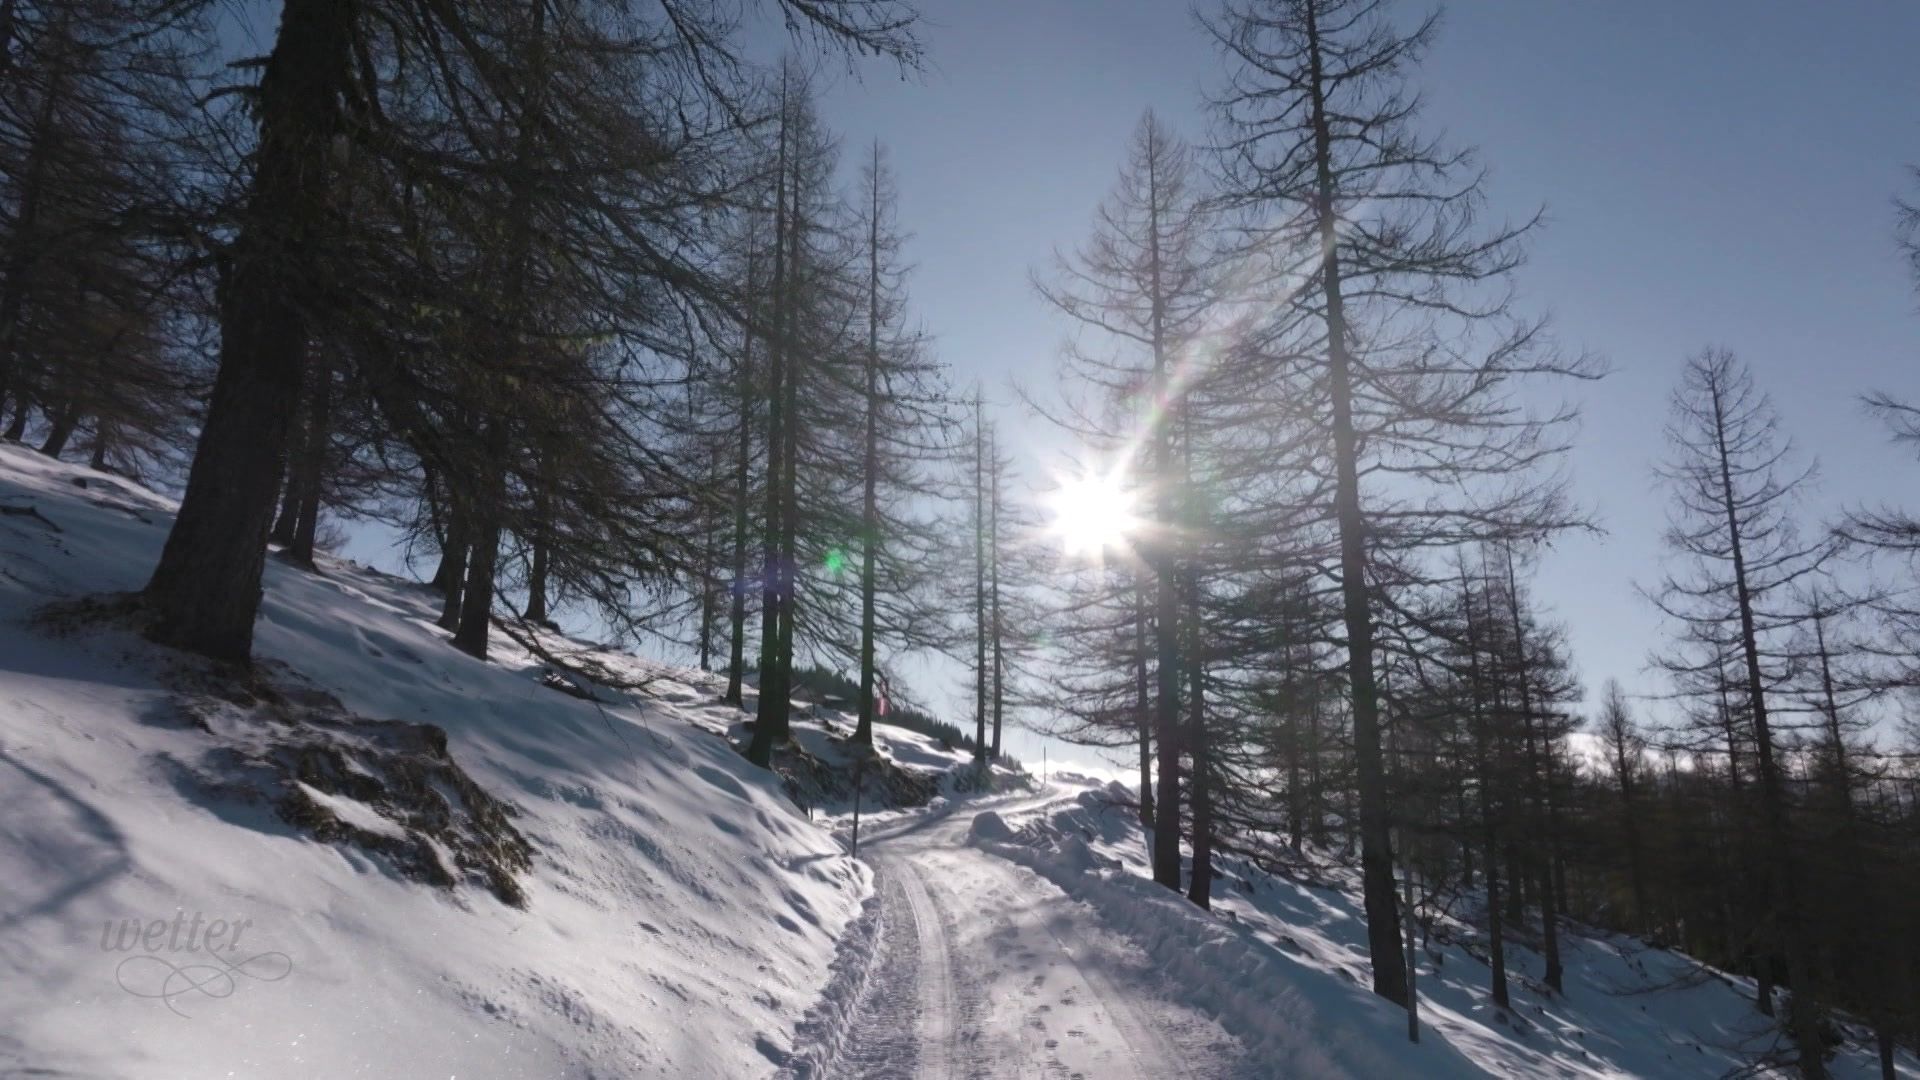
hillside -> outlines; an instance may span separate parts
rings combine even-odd
[[[1368,1041],[1405,1039],[1404,1015],[1368,994],[1363,907],[1356,873],[1326,865],[1310,881],[1269,874],[1233,856],[1218,859],[1212,913],[1203,913],[1152,882],[1147,843],[1125,789],[1088,786],[1071,799],[974,827],[976,843],[1034,870],[1076,898],[1097,908],[1175,978],[1187,981],[1244,1043],[1268,1060],[1316,1063],[1266,1075],[1308,1075],[1366,1059]],[[1447,1047],[1419,1058],[1421,1075],[1578,1078],[1776,1075],[1764,1064],[1790,1053],[1777,1026],[1755,1013],[1752,982],[1636,939],[1567,924],[1561,937],[1566,993],[1552,996],[1543,983],[1543,961],[1520,932],[1506,942],[1513,1009],[1498,1010],[1489,1002],[1485,935],[1470,896],[1422,930],[1418,985],[1424,1044]],[[1879,1076],[1871,1031],[1842,1023],[1843,1041],[1830,1065],[1836,1078]],[[1920,1077],[1920,1060],[1904,1052],[1896,1063],[1900,1077]]]
[[[145,643],[106,610],[32,621],[49,604],[139,588],[167,531],[171,502],[115,478],[1,446],[0,460],[0,882],[0,1074],[90,1077],[272,1076],[733,1077],[765,1074],[789,1050],[797,1019],[825,990],[839,937],[871,893],[871,878],[762,771],[750,767],[721,737],[742,715],[716,705],[714,685],[605,652],[594,658],[650,686],[643,692],[596,691],[597,704],[542,686],[543,665],[504,646],[485,664],[449,648],[423,587],[331,559],[317,576],[269,560],[254,679],[243,683]],[[931,772],[960,760],[908,735],[900,751]],[[525,869],[514,870],[512,833],[525,838]],[[495,819],[474,802],[489,795],[507,808]],[[433,806],[452,807],[449,821],[430,824]],[[292,779],[271,767],[294,753]]]

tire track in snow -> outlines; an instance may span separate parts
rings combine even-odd
[[[863,994],[858,1001],[841,1063],[833,1075],[864,1080],[910,1080],[919,1075],[920,1046],[919,1023],[926,1009],[920,1001],[924,950],[920,942],[918,924],[903,878],[910,877],[895,864],[876,867],[880,886],[881,934],[879,944]]]
[[[916,868],[906,858],[891,861],[890,868],[911,913],[919,949],[920,973],[918,992],[920,1010],[919,1025],[920,1044],[929,1059],[920,1075],[931,1080],[953,1080],[960,1058],[953,1016],[956,996],[945,926]]]
[[[1162,996],[1142,956],[1103,926],[1099,915],[1038,875],[967,844],[967,815],[930,817],[873,839],[874,864],[881,880],[882,940],[834,1077],[850,1080],[991,1080],[1032,1077],[1063,1080],[1135,1080],[1226,1075],[1239,1055],[1237,1044],[1210,1020]]]

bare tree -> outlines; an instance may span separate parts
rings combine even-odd
[[[1548,346],[1539,324],[1511,318],[1507,280],[1522,260],[1521,242],[1534,224],[1479,228],[1480,175],[1470,154],[1447,149],[1415,132],[1420,100],[1405,87],[1436,28],[1431,16],[1405,29],[1390,19],[1383,0],[1230,0],[1203,23],[1230,66],[1227,81],[1211,99],[1217,124],[1213,152],[1225,206],[1239,215],[1239,249],[1266,287],[1294,298],[1267,319],[1256,339],[1294,412],[1278,418],[1318,434],[1319,453],[1302,455],[1300,469],[1330,471],[1331,515],[1339,536],[1337,565],[1351,702],[1364,889],[1374,990],[1401,1005],[1407,994],[1391,849],[1394,820],[1383,767],[1377,634],[1392,574],[1420,574],[1417,552],[1468,542],[1534,536],[1581,524],[1561,498],[1559,478],[1537,472],[1563,449],[1570,410],[1535,416],[1513,398],[1515,383],[1531,375],[1588,377],[1598,372],[1586,358],[1566,358]]]
[[[1191,669],[1183,643],[1182,584],[1183,539],[1177,503],[1183,470],[1178,441],[1189,373],[1182,369],[1204,324],[1210,299],[1205,225],[1196,170],[1189,147],[1149,112],[1138,122],[1118,184],[1097,213],[1093,234],[1083,249],[1059,259],[1053,280],[1038,284],[1042,296],[1058,310],[1094,333],[1104,352],[1076,343],[1064,352],[1065,376],[1104,407],[1133,418],[1134,429],[1109,440],[1127,445],[1125,461],[1108,467],[1138,476],[1149,518],[1137,540],[1153,599],[1149,627],[1153,645],[1153,740],[1157,753],[1153,862],[1155,881],[1177,890],[1181,885],[1181,756],[1186,749],[1181,708],[1183,678]],[[1064,426],[1078,435],[1102,427],[1084,406],[1061,417]]]
[[[606,94],[537,94],[542,78],[493,64],[500,47],[516,40],[499,10],[418,0],[286,0],[275,45],[263,64],[255,102],[259,133],[240,221],[230,248],[222,304],[220,365],[179,515],[146,593],[156,639],[235,662],[247,660],[260,592],[262,562],[316,314],[327,304],[376,300],[374,281],[326,274],[323,253],[341,236],[334,195],[341,176],[336,144],[422,166],[433,158],[392,125],[391,107],[421,82],[381,75],[371,57],[420,58],[429,83],[438,85],[441,125],[468,136],[482,111],[470,89],[482,89],[497,105],[524,119],[547,107],[605,105]],[[713,175],[658,164],[688,131],[704,147],[717,129],[751,122],[742,103],[753,88],[733,50],[730,14],[716,5],[673,3],[658,15],[619,5],[542,3],[536,8],[577,29],[592,26],[624,62],[643,56],[677,58],[647,65],[646,78],[585,85],[588,91],[617,91],[644,109],[616,132],[596,123],[573,149],[593,155],[620,150],[654,163],[650,181],[618,201],[601,189],[571,222],[612,228],[597,238],[642,256],[634,276],[600,281],[649,282],[671,292],[700,286],[703,247],[652,246],[644,223],[649,209],[683,215],[712,193]],[[779,6],[791,26],[828,42],[916,63],[911,9],[867,0],[787,0]],[[491,506],[476,506],[466,580],[490,603],[499,518]],[[490,465],[481,478],[481,495],[505,497],[499,462],[513,454],[512,417],[483,418],[477,450]],[[535,173],[533,156],[504,154],[523,196],[539,181],[563,178],[577,186],[632,172],[588,169]],[[481,652],[490,609],[467,602],[460,618],[462,643]],[[567,50],[548,54],[554,65],[591,63],[609,54]],[[551,131],[524,123],[519,146]]]
[[[1792,990],[1789,1026],[1799,1050],[1800,1069],[1809,1078],[1825,1076],[1819,999],[1789,803],[1788,782],[1770,697],[1782,677],[1783,658],[1775,641],[1799,621],[1788,605],[1790,588],[1816,572],[1834,548],[1826,536],[1803,542],[1793,527],[1793,507],[1815,468],[1790,469],[1791,443],[1782,437],[1771,404],[1736,358],[1727,350],[1709,349],[1687,360],[1672,400],[1668,458],[1659,470],[1673,497],[1666,540],[1675,562],[1652,597],[1662,612],[1682,628],[1683,637],[1660,664],[1683,679],[1721,676],[1724,651],[1695,642],[1726,643],[1736,664],[1739,710],[1750,726],[1759,782],[1759,813],[1767,844],[1769,901]]]

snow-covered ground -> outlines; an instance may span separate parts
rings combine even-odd
[[[1777,1029],[1754,1011],[1752,983],[1623,935],[1562,932],[1565,995],[1546,994],[1543,960],[1517,940],[1507,944],[1513,1010],[1495,1010],[1488,999],[1484,936],[1460,919],[1443,916],[1421,950],[1418,981],[1423,1035],[1418,1048],[1405,1042],[1405,1014],[1367,993],[1364,914],[1355,875],[1334,869],[1320,887],[1269,875],[1235,859],[1221,860],[1211,914],[1151,882],[1147,838],[1120,790],[1086,787],[1074,796],[980,821],[974,832],[976,845],[1031,869],[1093,909],[1182,990],[1184,1000],[1214,1017],[1261,1063],[1255,1076],[1717,1077],[1740,1074],[1780,1046]],[[1830,1064],[1836,1078],[1879,1076],[1868,1032],[1855,1030]],[[1904,1052],[1896,1065],[1902,1077],[1920,1077],[1920,1063]]]
[[[870,873],[719,737],[741,714],[714,705],[715,686],[682,672],[598,706],[540,685],[541,664],[503,642],[486,664],[451,649],[423,587],[329,559],[316,577],[270,559],[256,651],[271,684],[334,697],[358,717],[425,722],[444,728],[452,759],[485,790],[518,810],[511,822],[533,848],[520,908],[471,883],[437,889],[405,877],[386,856],[314,839],[262,804],[217,789],[250,725],[246,708],[193,694],[194,667],[110,624],[54,635],[28,622],[49,601],[139,588],[156,559],[173,511],[169,501],[117,480],[6,445],[0,448],[0,788],[0,1075],[100,1077],[745,1077],[766,1075],[787,1059],[797,1021],[825,992],[841,936],[873,891]],[[363,803],[309,788],[308,797],[342,824],[390,840],[407,838],[407,826]],[[602,654],[600,660],[640,675],[642,662]],[[929,753],[915,736],[899,753]]]
[[[1013,793],[945,807],[876,830],[862,848],[882,883],[876,923],[865,946],[866,978],[838,989],[845,997],[841,1028],[820,1041],[825,1051],[796,1062],[787,1075],[855,1080],[954,1080],[965,1077],[1078,1077],[1087,1080],[1156,1080],[1172,1076],[1212,1078],[1264,1075],[1214,1019],[1190,1004],[1186,988],[1164,979],[1147,956],[1107,925],[1100,912],[1077,902],[1045,878],[967,844],[974,811],[986,805],[1007,813],[1034,812],[1058,800],[1058,794]]]
[[[852,830],[846,716],[809,706],[782,761],[793,790],[735,753],[745,714],[718,704],[714,679],[559,638],[547,643],[640,688],[594,687],[595,702],[558,691],[541,661],[502,640],[486,664],[451,649],[424,587],[333,559],[312,575],[270,560],[252,686],[144,642],[112,616],[35,617],[51,604],[139,588],[164,539],[172,504],[119,480],[0,445],[0,1075],[96,1077],[1082,1077],[1698,1077],[1738,1071],[1774,1042],[1746,983],[1622,936],[1566,934],[1567,994],[1545,995],[1537,956],[1513,944],[1514,1009],[1492,1010],[1475,929],[1448,917],[1420,955],[1423,1042],[1405,1042],[1404,1016],[1365,990],[1364,930],[1354,881],[1337,868],[1311,886],[1224,861],[1211,914],[1149,882],[1143,830],[1096,779],[1063,775],[1046,788],[999,769],[982,785],[962,754],[909,731],[876,729],[885,768],[869,767],[860,862],[844,853]],[[396,759],[359,751],[384,739],[427,765],[404,805],[446,805],[456,828],[438,828],[384,797]],[[273,778],[303,727],[308,717],[342,753]],[[1842,1078],[1875,1073],[1859,1040],[1835,1059]]]

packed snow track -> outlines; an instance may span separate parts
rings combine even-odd
[[[1239,1075],[1237,1045],[1216,1023],[1171,999],[1135,948],[1102,926],[1098,914],[1034,873],[967,844],[968,812],[916,820],[867,840],[862,851],[878,872],[883,923],[869,978],[839,1060],[826,1074],[838,1080],[995,1080],[1027,1077],[1090,1080],[1183,1077],[1212,1078]],[[1019,804],[994,803],[996,810],[1019,809]]]

